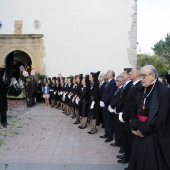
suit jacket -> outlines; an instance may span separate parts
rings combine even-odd
[[[133,83],[131,80],[125,87],[124,89],[123,87],[123,89],[120,96],[116,109],[117,114],[118,113],[122,112],[123,109],[126,102],[127,96],[131,87]]]
[[[103,82],[102,86],[100,87],[99,88],[99,100],[101,100],[103,93],[104,87],[105,89],[106,82]]]
[[[48,86],[47,86],[47,91],[48,95],[50,91],[50,87]],[[43,94],[45,94],[45,87],[43,87]]]
[[[103,101],[105,105],[105,109],[109,104],[113,94],[116,92],[117,88],[114,78],[110,81],[110,82],[106,84],[104,89],[103,90],[103,94],[101,100],[102,101]]]
[[[136,86],[131,87],[127,96],[127,98],[126,102],[122,111],[123,113],[122,117],[124,121],[129,121],[132,113],[132,110],[134,103],[135,100],[137,95],[142,88],[141,81],[139,81],[139,82],[134,85]]]
[[[121,91],[122,93],[123,88],[122,87],[118,89],[117,88],[118,92],[117,90],[114,95],[112,97],[110,103],[110,105],[112,109],[116,108],[117,105],[120,97]]]

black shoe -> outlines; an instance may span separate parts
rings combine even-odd
[[[110,146],[117,147],[121,146],[119,144],[115,142],[116,143],[111,143]]]
[[[77,121],[77,119],[75,123],[72,124],[79,124],[80,122],[80,120]]]
[[[121,159],[125,159],[124,153],[123,155],[117,155],[116,158]]]
[[[74,115],[73,114],[72,119],[75,119],[77,117]]]
[[[110,142],[114,139],[106,139],[105,142]]]
[[[124,170],[128,170],[128,167],[124,169]]]
[[[87,123],[83,128],[81,125],[80,129],[85,129],[87,127]]]
[[[81,129],[83,127],[81,125],[77,127]]]
[[[101,138],[107,138],[107,136],[105,135],[101,136],[99,137]]]
[[[118,163],[125,164],[129,162],[130,161],[128,161],[124,158],[122,159],[117,161]]]
[[[89,132],[89,134],[93,134],[97,133],[97,130]]]
[[[124,154],[125,153],[123,149],[120,147],[119,152],[119,154]]]
[[[89,132],[89,134],[95,134],[97,132]]]

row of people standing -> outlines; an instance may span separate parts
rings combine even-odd
[[[49,104],[48,98],[50,98],[51,102],[51,107],[57,108],[61,110],[61,108],[66,115],[71,115],[73,119],[76,118],[76,120],[73,124],[79,124],[80,122],[80,115],[82,118],[81,124],[78,128],[83,129],[87,127],[87,120],[90,119],[91,121],[91,130],[87,133],[91,134],[95,134],[97,131],[96,125],[99,120],[99,88],[98,77],[100,72],[96,72],[98,73],[92,73],[89,75],[85,75],[84,78],[82,74],[81,74],[74,77],[70,76],[71,77],[52,78],[51,82],[50,79],[46,80],[45,78],[44,82],[45,86],[43,88],[43,96],[45,99],[47,107]]]
[[[129,162],[128,167],[124,169],[133,170],[153,169],[155,170],[170,169],[170,165],[168,159],[170,154],[166,151],[170,149],[168,144],[170,140],[169,134],[170,132],[170,127],[169,123],[170,119],[170,108],[169,104],[170,100],[170,89],[158,81],[158,74],[154,66],[148,65],[143,67],[137,66],[133,68],[125,68],[120,76],[116,77],[116,85],[118,88],[110,99],[108,105],[101,97],[100,105],[103,109],[104,118],[105,124],[105,134],[100,138],[106,138],[105,142],[110,142],[113,138],[113,128],[115,135],[115,143],[112,143],[111,146],[120,146],[124,151],[123,155],[118,155],[116,156],[119,160],[116,162],[124,164]],[[104,112],[105,107],[108,109],[107,114],[105,110]],[[106,119],[109,114],[110,120]],[[104,90],[102,96],[106,95]],[[111,118],[113,118],[113,122],[110,123]]]
[[[153,66],[148,65],[143,67],[137,66],[133,68],[125,68],[122,74],[115,78],[115,73],[111,70],[108,71],[106,75],[102,74],[99,76],[99,72],[84,76],[80,74],[74,77],[60,78],[53,78],[52,82],[49,80],[44,82],[48,88],[48,90],[43,90],[44,95],[47,94],[51,99],[51,107],[62,110],[67,115],[72,115],[72,118],[76,118],[75,124],[80,124],[80,115],[82,118],[81,125],[77,127],[81,129],[87,128],[87,120],[91,119],[91,129],[88,133],[94,135],[97,131],[96,125],[101,122],[104,128],[104,135],[99,137],[105,139],[105,142],[111,142],[113,139],[113,132],[115,135],[115,143],[111,143],[111,146],[120,146],[121,150],[123,150],[123,155],[117,155],[118,163],[126,163],[130,162],[127,169],[131,170],[154,169],[163,169],[168,170],[170,166],[168,160],[169,156],[170,126],[169,127],[170,116],[169,112],[170,92],[168,88],[158,81],[158,74],[156,70]],[[98,81],[98,75],[99,77],[100,83]],[[106,82],[103,80],[107,78]]]

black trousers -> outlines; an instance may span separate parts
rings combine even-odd
[[[113,117],[112,113],[108,112],[110,111],[108,110],[103,109],[104,120],[105,128],[105,134],[107,138],[108,139],[113,140]]]
[[[113,113],[114,115],[113,120],[113,124],[115,136],[115,143],[119,144],[120,146],[121,142],[121,136],[119,130],[120,129],[119,125],[120,125],[118,116],[120,115]]]
[[[130,160],[131,148],[132,132],[131,134],[130,127],[130,123],[129,125],[126,123],[124,123],[120,122],[119,131],[121,138],[121,146],[123,149],[125,153],[125,156],[128,161]]]
[[[32,107],[33,105],[33,95],[32,94],[28,94],[27,97],[27,107]]]
[[[1,119],[1,124],[7,124],[7,116],[6,111],[0,111]]]

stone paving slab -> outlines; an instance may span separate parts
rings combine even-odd
[[[31,108],[26,108],[25,101],[9,101],[8,121],[9,125],[8,125],[7,129],[0,128],[0,170],[6,169],[9,170],[22,170],[33,169],[42,170],[46,169],[51,170],[55,169],[60,170],[73,170],[85,170],[89,170],[93,169],[102,170],[102,169],[107,170],[119,170],[123,169],[128,165],[122,165],[117,163],[117,159],[115,157],[118,153],[119,148],[114,148],[109,145],[109,143],[105,143],[104,139],[100,139],[99,136],[102,135],[104,130],[98,126],[98,132],[94,135],[90,135],[87,133],[90,129],[90,126],[88,124],[88,128],[80,130],[77,125],[73,125],[74,120],[69,116],[64,115],[61,111],[54,108],[49,107],[44,104],[38,104]]]
[[[116,164],[104,164],[106,165],[100,164],[95,165],[91,164],[53,164],[45,163],[47,164],[41,163],[42,164],[32,163],[23,164],[19,163],[15,163],[5,164],[5,163],[2,165],[0,165],[0,170],[6,170],[4,169],[11,170],[123,170],[121,169],[123,168]]]

